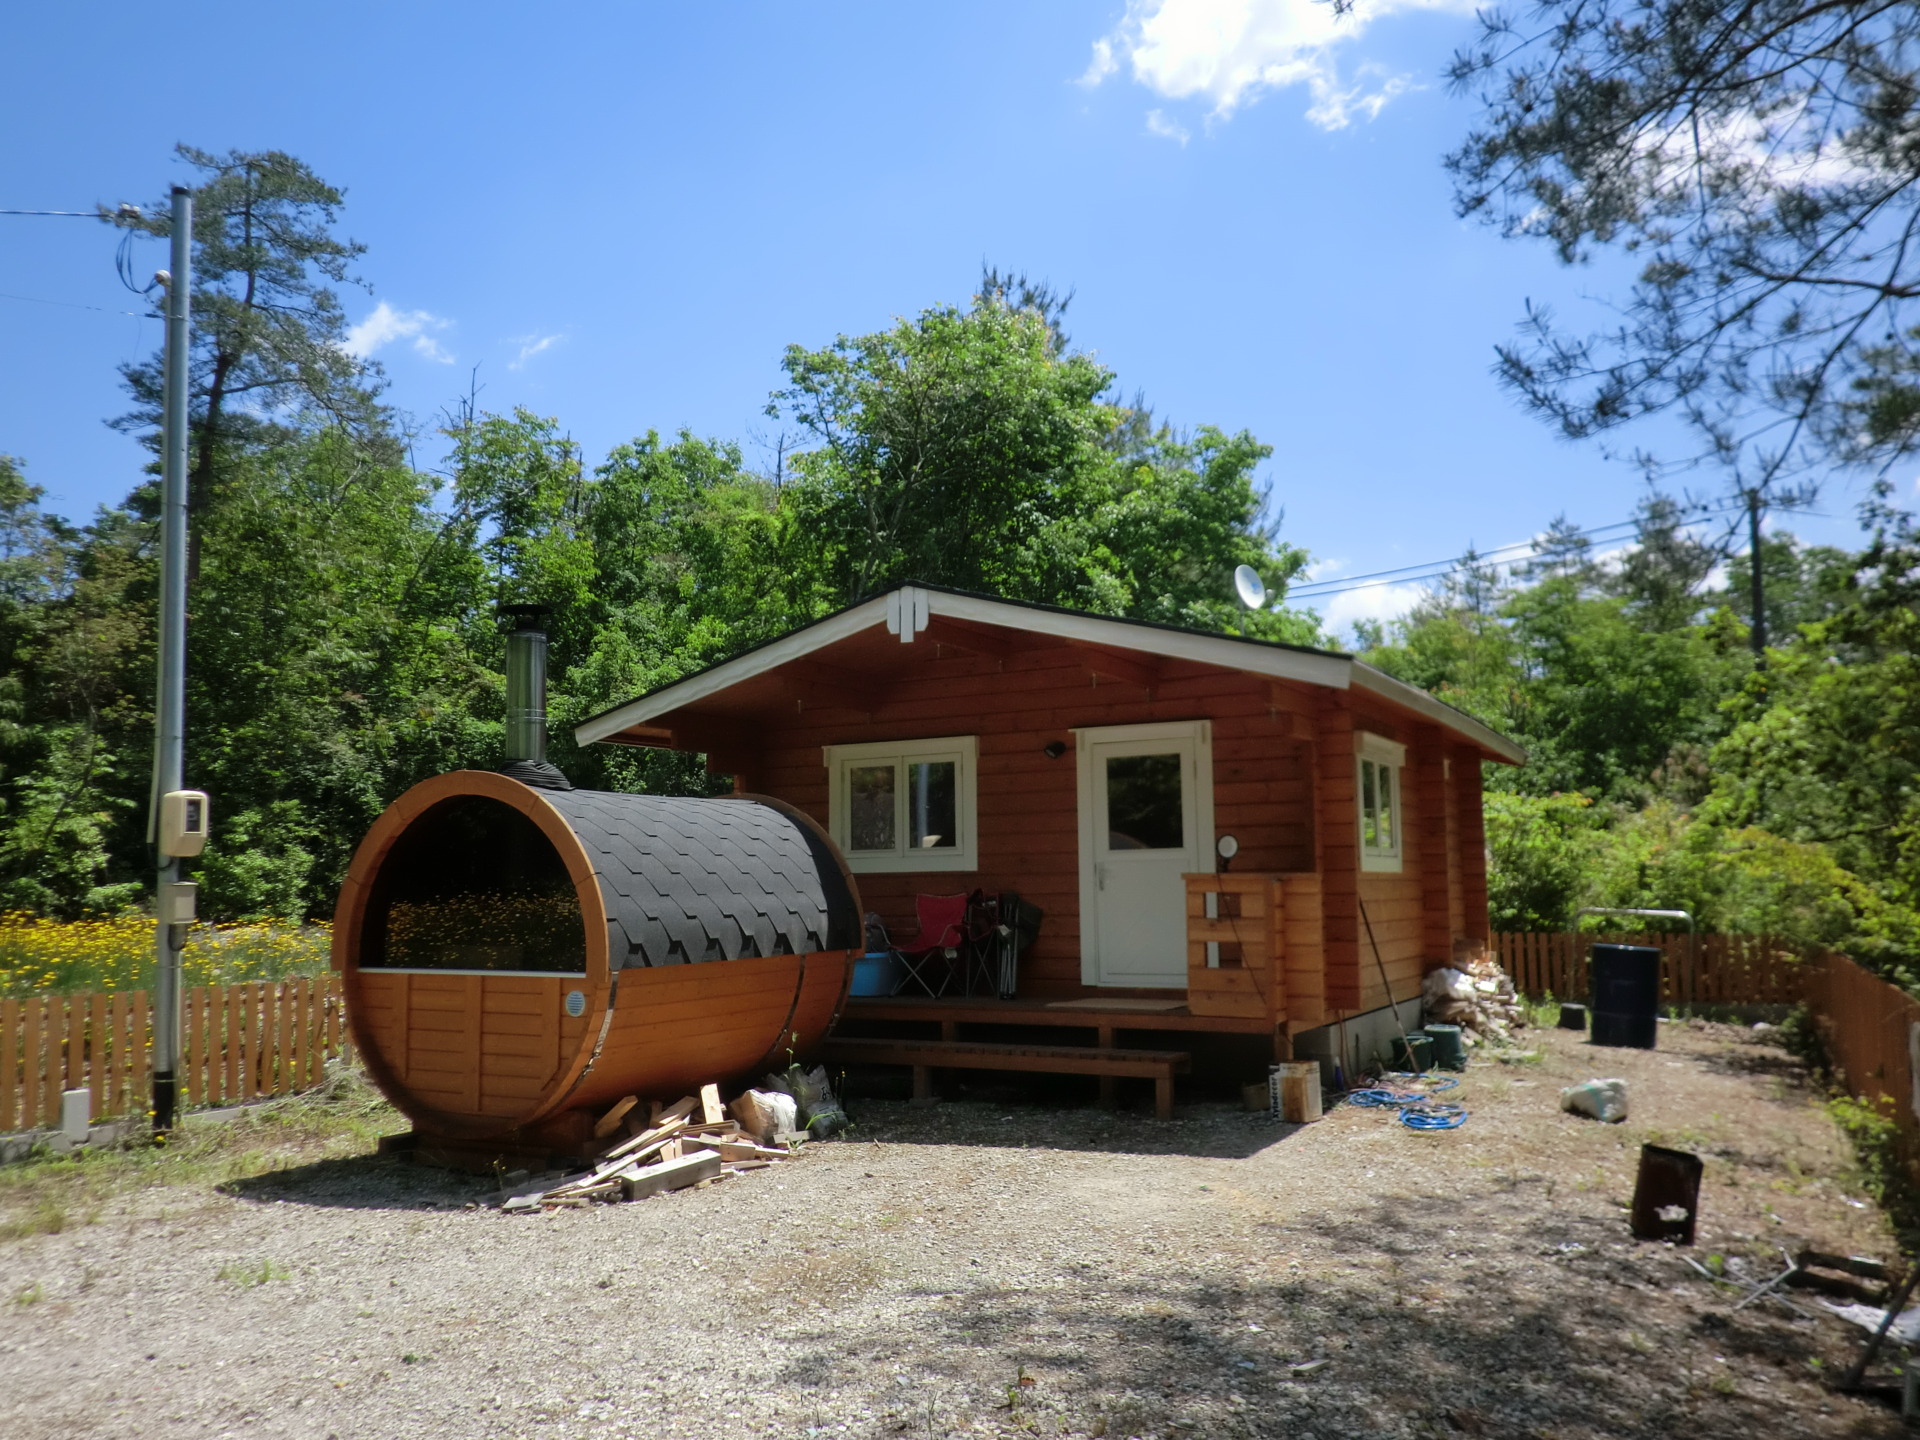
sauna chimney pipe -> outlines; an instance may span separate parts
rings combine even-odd
[[[568,790],[573,787],[546,758],[546,717],[545,712],[547,637],[544,626],[551,608],[536,604],[501,605],[498,613],[502,621],[511,625],[505,639],[506,710],[504,764],[499,772],[536,788]]]

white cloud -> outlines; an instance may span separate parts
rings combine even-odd
[[[1365,620],[1390,621],[1405,615],[1432,592],[1426,583],[1387,583],[1367,586],[1331,595],[1317,601],[1311,597],[1301,600],[1301,604],[1318,612],[1328,629],[1337,634],[1349,631],[1355,622]]]
[[[452,323],[423,310],[397,311],[382,300],[365,319],[350,328],[341,346],[346,353],[360,359],[369,358],[383,347],[400,340],[411,340],[413,350],[424,358],[438,363],[451,364],[455,358],[443,349],[433,337],[433,333],[446,330]]]
[[[1305,85],[1311,100],[1306,118],[1323,129],[1342,129],[1357,117],[1374,118],[1391,99],[1416,87],[1408,75],[1389,75],[1378,66],[1362,63],[1344,78],[1335,51],[1358,40],[1375,21],[1400,12],[1435,10],[1471,15],[1477,0],[1360,0],[1343,16],[1329,0],[1130,0],[1126,14],[1114,31],[1094,42],[1092,59],[1080,83],[1097,86],[1126,65],[1135,81],[1166,99],[1205,99],[1211,103],[1210,119],[1223,120],[1267,91]]]
[[[1184,147],[1190,139],[1190,132],[1183,126],[1166,116],[1164,112],[1158,109],[1147,112],[1146,127],[1150,134],[1175,141]]]
[[[1330,632],[1337,635],[1350,630],[1355,621],[1367,620],[1390,621],[1405,614],[1430,594],[1429,582],[1386,583],[1382,582],[1325,595],[1286,596],[1281,603],[1291,608],[1302,608],[1318,614]],[[1338,558],[1311,560],[1300,583],[1309,584],[1333,580],[1351,568],[1350,561]]]
[[[520,337],[516,337],[510,342],[520,347],[516,358],[510,362],[508,368],[517,371],[522,369],[530,359],[544,352],[566,337],[561,333],[542,335],[536,333]]]

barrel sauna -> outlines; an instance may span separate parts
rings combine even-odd
[[[709,1082],[738,1083],[812,1054],[844,1004],[862,921],[857,888],[834,844],[808,816],[765,797],[683,798],[537,787],[492,771],[455,771],[418,784],[390,805],[357,848],[336,911],[332,961],[342,977],[351,1031],[371,1075],[424,1139],[578,1149],[597,1114],[626,1094],[671,1100]]]

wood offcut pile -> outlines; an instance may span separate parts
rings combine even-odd
[[[1429,1020],[1460,1026],[1465,1044],[1505,1041],[1527,1022],[1512,981],[1491,953],[1477,942],[1455,942],[1453,965],[1430,972],[1423,981],[1423,996]]]
[[[595,1125],[596,1138],[610,1141],[590,1169],[555,1183],[547,1179],[510,1194],[501,1208],[521,1213],[615,1201],[637,1200],[787,1161],[808,1132],[776,1129],[778,1117],[758,1091],[748,1091],[724,1109],[716,1085],[706,1085],[697,1096],[688,1096],[641,1121],[634,1113],[639,1107],[638,1098],[629,1096],[614,1105]]]

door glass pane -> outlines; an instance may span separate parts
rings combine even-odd
[[[1182,849],[1184,842],[1181,771],[1182,755],[1170,754],[1108,758],[1106,766],[1109,849]]]
[[[953,848],[957,846],[956,795],[956,763],[952,761],[909,762],[908,770],[909,847],[918,849]]]
[[[896,793],[894,764],[850,765],[848,773],[851,848],[856,851],[894,850],[896,841]]]

